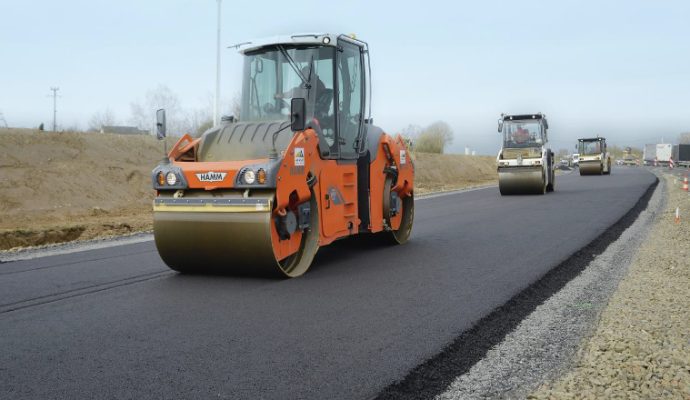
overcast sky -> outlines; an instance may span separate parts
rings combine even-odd
[[[690,130],[690,1],[391,1],[353,1],[338,3],[319,1],[222,1],[222,47],[255,38],[298,32],[353,33],[370,44],[374,93],[373,114],[376,124],[393,133],[410,124],[427,125],[439,119],[448,122],[455,131],[454,151],[461,152],[466,145],[483,154],[496,154],[499,144],[496,121],[500,113],[545,112],[550,121],[552,148],[573,148],[578,137],[599,134],[622,146],[675,140],[680,132]],[[78,126],[85,128],[91,115],[109,108],[123,124],[130,118],[130,102],[143,100],[145,93],[163,83],[178,95],[184,108],[206,107],[214,91],[215,65],[216,0],[116,1],[45,1],[3,0],[0,6],[0,109],[10,126],[35,127],[53,120],[49,87],[59,85],[58,122],[61,127]],[[222,95],[226,102],[241,89],[241,56],[227,48],[222,55]]]

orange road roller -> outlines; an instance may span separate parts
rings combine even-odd
[[[368,44],[351,36],[326,34],[302,34],[245,43],[236,46],[244,58],[240,118],[224,117],[221,122],[198,137],[184,135],[167,154],[166,158],[151,172],[156,195],[153,202],[155,244],[162,259],[172,269],[180,272],[213,271],[253,275],[299,276],[307,271],[319,247],[352,235],[364,233],[388,236],[393,243],[404,244],[410,236],[414,215],[414,164],[401,135],[391,136],[373,124],[371,116],[371,88]],[[165,109],[157,111],[157,132],[160,139],[166,136]]]

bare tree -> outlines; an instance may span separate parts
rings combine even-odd
[[[184,127],[184,131],[193,135],[193,136],[197,136],[201,134],[213,125],[213,119],[211,114],[211,110],[207,106],[202,108],[196,109],[186,112],[186,117]]]
[[[232,99],[231,110],[231,115],[232,115],[237,119],[239,119],[241,114],[241,101],[240,94],[236,92]]]
[[[100,111],[93,114],[88,123],[88,131],[100,131],[103,126],[112,126],[117,124],[117,120],[112,111],[108,107],[104,111]]]
[[[421,126],[414,124],[409,124],[409,125],[401,130],[401,135],[406,138],[409,139],[415,139],[422,133],[423,129]]]
[[[181,108],[177,95],[171,89],[164,85],[159,85],[157,88],[147,91],[144,103],[135,102],[130,104],[131,115],[130,122],[141,129],[150,129],[154,123],[156,110],[161,109],[166,109],[166,116],[167,130],[173,135],[180,135],[186,132],[186,117]]]
[[[419,134],[415,147],[417,152],[437,153],[442,154],[447,146],[453,141],[453,132],[449,125],[441,120],[432,124],[426,128]]]

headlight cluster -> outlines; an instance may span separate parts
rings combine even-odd
[[[166,181],[169,186],[173,186],[177,184],[178,179],[175,173],[171,172],[168,172],[166,175]]]
[[[153,179],[154,189],[185,189],[187,186],[186,181],[183,176],[181,171],[179,169],[171,168],[160,167],[153,171]]]
[[[159,171],[157,174],[157,181],[160,186],[176,186],[180,180],[176,173],[171,171],[166,173],[165,171]]]
[[[262,184],[266,184],[266,174],[265,170],[261,168],[256,171],[250,168],[248,168],[243,171],[241,175],[241,179],[242,183],[250,185],[255,183]]]

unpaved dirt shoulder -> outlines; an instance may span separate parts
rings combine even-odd
[[[682,191],[673,177],[664,174],[668,199],[664,212],[659,214],[647,239],[640,248],[627,274],[603,311],[597,327],[591,338],[585,342],[578,353],[574,367],[562,376],[542,386],[528,398],[535,399],[574,398],[690,399],[690,197],[687,192]],[[678,224],[674,221],[677,207],[682,221]]]
[[[0,251],[62,243],[115,237],[150,231],[153,223],[151,208],[154,193],[151,187],[151,171],[162,157],[163,145],[151,136],[133,136],[109,134],[67,132],[63,133],[42,132],[25,129],[0,130],[0,140],[3,144],[0,155]],[[460,189],[496,182],[495,159],[490,156],[445,155],[418,153],[414,155],[416,170],[416,195]],[[168,138],[170,147],[176,138]]]

